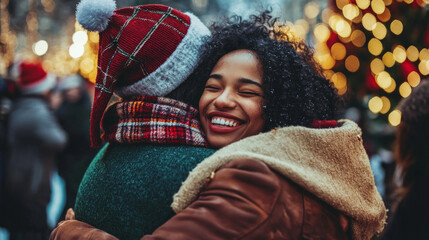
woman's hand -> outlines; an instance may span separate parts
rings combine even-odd
[[[52,232],[50,236],[50,240],[68,240],[66,239],[73,240],[119,240],[112,235],[107,233],[92,226],[86,223],[76,220],[75,219],[75,212],[70,208],[67,212],[64,221],[59,222],[56,228]]]

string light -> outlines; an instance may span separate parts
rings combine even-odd
[[[383,1],[384,0],[372,0],[371,3],[371,7],[374,12],[374,13],[378,14],[382,14],[383,13],[385,9],[385,5]]]
[[[380,55],[383,49],[383,46],[379,39],[373,38],[368,42],[368,49],[369,51],[372,55],[376,56]]]
[[[401,121],[401,112],[398,110],[393,110],[388,116],[388,120],[390,125],[395,126],[399,125]]]
[[[404,82],[400,85],[399,90],[400,95],[404,98],[408,97],[411,93],[412,91],[411,87],[408,82]]]
[[[385,53],[382,58],[383,62],[386,67],[391,67],[395,64],[395,60],[393,54],[393,53],[389,52],[389,51]]]
[[[383,102],[380,97],[376,96],[369,100],[368,105],[370,111],[376,114],[377,113],[381,110],[383,106]]]
[[[407,56],[406,51],[404,47],[400,45],[399,45],[395,47],[393,51],[393,55],[396,62],[397,61],[398,63],[402,63],[406,60]]]
[[[407,80],[411,87],[415,87],[419,85],[421,80],[421,78],[419,74],[417,72],[413,71],[412,72],[408,74],[407,79]]]
[[[377,75],[378,74],[385,70],[385,67],[382,61],[378,58],[374,58],[371,62],[370,64],[370,68],[372,72],[373,73]]]
[[[402,33],[403,29],[403,25],[401,21],[397,20],[393,20],[390,26],[391,32],[397,35],[400,35]]]
[[[412,62],[414,62],[418,60],[419,58],[419,53],[418,49],[414,46],[413,45],[409,47],[408,48],[406,52],[407,58]]]

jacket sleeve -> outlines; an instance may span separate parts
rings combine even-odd
[[[252,235],[255,231],[258,232],[258,228],[266,222],[279,196],[281,190],[279,180],[275,173],[269,169],[269,167],[260,161],[245,159],[241,159],[232,161],[217,171],[212,179],[200,193],[198,199],[185,209],[176,215],[163,225],[153,232],[153,234],[144,236],[141,240],[156,239],[231,239],[244,238],[248,235]]]
[[[75,220],[67,220],[59,223],[57,227],[53,230],[50,236],[50,240],[119,240],[115,237],[86,223]]]

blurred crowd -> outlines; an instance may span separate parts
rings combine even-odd
[[[65,211],[69,208],[74,206],[74,200],[81,180],[85,171],[98,149],[90,148],[89,139],[89,119],[91,108],[91,102],[90,95],[92,84],[77,74],[60,78],[46,72],[40,62],[18,61],[9,68],[9,74],[0,80],[0,172],[0,226],[8,230],[10,239],[48,239],[51,230],[47,222],[47,206],[51,199],[51,179],[55,170],[65,182],[65,199],[64,210],[59,219],[64,219]]]

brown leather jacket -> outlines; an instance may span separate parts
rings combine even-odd
[[[141,239],[275,239],[349,239],[348,230],[348,221],[346,217],[330,206],[321,201],[294,183],[273,171],[264,162],[248,159],[238,159],[230,162],[218,170],[199,195],[198,199],[159,228],[151,235],[146,235]]]

